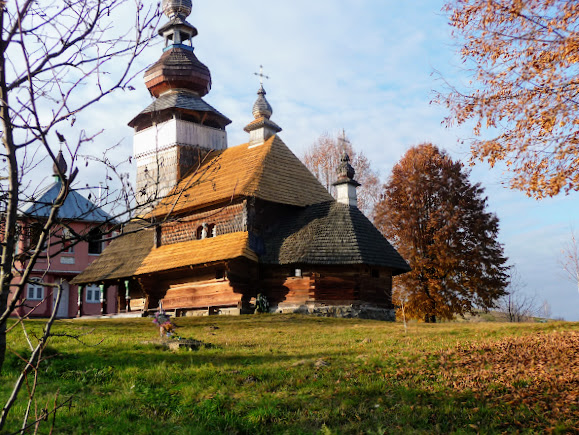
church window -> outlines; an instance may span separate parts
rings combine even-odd
[[[207,236],[208,238],[217,236],[216,235],[216,228],[215,224],[209,224],[207,227]]]
[[[159,248],[162,244],[162,231],[161,226],[157,226],[155,229],[155,247]]]
[[[86,294],[86,303],[100,303],[101,295],[101,291],[100,286],[96,285],[92,284],[94,285],[88,285],[85,290]]]
[[[34,279],[33,281],[28,283],[27,286],[27,299],[30,300],[43,300],[44,298],[44,287],[40,282],[38,279]]]
[[[90,254],[97,255],[102,253],[103,246],[102,235],[101,231],[97,228],[93,228],[88,234],[88,253]]]

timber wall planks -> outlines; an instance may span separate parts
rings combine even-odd
[[[175,285],[171,285],[162,301],[164,309],[197,308],[204,308],[212,306],[227,306],[236,305],[241,302],[242,294],[236,293],[230,282],[226,279],[215,280]]]
[[[337,268],[321,267],[310,270],[302,269],[302,277],[288,276],[292,269],[286,267],[270,268],[263,271],[260,285],[272,305],[300,305],[317,302],[332,304],[351,304],[366,303],[388,308],[392,308],[391,293],[392,282],[391,271],[383,268],[378,271],[379,276],[372,276],[372,269],[363,267],[343,267]]]

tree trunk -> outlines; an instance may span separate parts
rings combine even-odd
[[[8,200],[6,209],[2,251],[1,255],[0,284],[0,326],[0,373],[1,375],[6,349],[6,327],[8,303],[13,275],[12,269],[14,256],[14,245],[16,240],[17,213],[19,184],[16,151],[13,140],[12,127],[8,102],[5,67],[6,60],[4,36],[2,32],[5,12],[2,6],[0,10],[0,118],[3,132],[2,139],[9,172]],[[19,296],[15,293],[14,297]]]
[[[432,314],[425,314],[424,321],[426,323],[436,323],[436,316]]]
[[[6,348],[6,323],[0,323],[0,376],[2,373],[2,369],[5,358]],[[0,306],[4,306],[4,307],[8,304],[5,302],[0,302]],[[2,295],[0,295],[0,299],[4,299]]]

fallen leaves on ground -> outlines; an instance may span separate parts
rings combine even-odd
[[[398,378],[418,377],[431,379],[436,375],[442,383],[458,392],[472,392],[479,401],[492,405],[507,406],[511,408],[524,407],[536,416],[536,423],[548,429],[548,423],[566,421],[579,431],[579,333],[572,331],[564,332],[539,333],[522,337],[508,337],[498,341],[460,345],[455,348],[423,356],[432,362],[427,370],[414,369],[412,364],[397,372]]]

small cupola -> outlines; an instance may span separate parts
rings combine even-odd
[[[255,75],[260,76],[260,88],[257,93],[258,97],[253,106],[252,113],[254,117],[254,121],[251,122],[243,129],[250,134],[249,146],[253,146],[262,144],[272,136],[282,131],[282,128],[278,126],[275,122],[271,121],[270,118],[273,112],[272,108],[265,96],[266,92],[263,86],[263,78],[268,76],[263,75],[262,71],[262,67],[260,67],[260,73]]]
[[[157,31],[164,38],[165,46],[161,59],[145,71],[145,83],[152,96],[157,98],[161,95],[176,89],[186,89],[200,97],[206,96],[211,88],[211,75],[209,69],[195,57],[192,40],[198,33],[197,29],[185,20],[191,14],[192,4],[191,0],[163,0],[163,11],[170,21]]]
[[[336,201],[350,206],[357,207],[357,197],[356,190],[361,184],[354,180],[355,172],[354,168],[350,165],[350,158],[346,152],[344,151],[341,158],[341,162],[337,169],[338,177],[337,181],[333,184],[336,188],[337,197]]]

